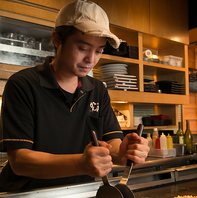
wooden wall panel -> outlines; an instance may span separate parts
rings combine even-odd
[[[183,117],[183,129],[185,132],[186,128],[186,120],[190,120],[190,126],[192,133],[197,134],[197,93],[191,92],[190,91],[189,98],[189,104],[185,105],[183,105],[183,113],[182,111]]]
[[[188,0],[150,0],[150,34],[165,38],[172,40],[178,41],[189,45],[188,19]]]
[[[139,31],[145,32],[148,33],[149,31],[149,0],[137,0],[139,1],[133,0],[120,0],[122,1],[116,0],[98,0],[98,4],[105,10],[108,15],[110,23],[113,24],[124,27]]]
[[[65,5],[71,2],[76,1],[74,0],[23,0],[23,2],[30,3],[37,5],[40,5],[46,7],[55,9],[59,10],[60,9]],[[97,0],[90,0],[92,1],[96,3],[97,3]],[[17,0],[19,1],[21,0]]]
[[[188,67],[191,68],[196,69],[195,66],[195,48],[188,48]]]

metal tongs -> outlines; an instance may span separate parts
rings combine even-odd
[[[127,164],[122,177],[119,183],[115,186],[110,185],[106,174],[102,179],[104,185],[100,186],[100,187],[97,192],[96,197],[97,198],[135,198],[135,196],[131,190],[126,185],[131,172],[133,166],[133,162],[131,160],[127,160]],[[95,131],[91,131],[91,138],[93,145],[98,146],[99,146],[97,136]],[[140,137],[142,134],[143,128],[143,124],[139,124],[137,129],[137,133]]]

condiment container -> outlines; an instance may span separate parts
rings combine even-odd
[[[160,148],[163,149],[167,149],[167,139],[165,135],[164,134],[163,132],[162,135],[160,137]]]
[[[152,136],[152,148],[156,148],[156,140],[158,137],[158,129],[156,128],[154,128]]]
[[[155,143],[155,148],[158,149],[160,149],[161,148],[160,143],[160,138],[158,136]]]
[[[167,141],[167,149],[172,149],[173,147],[173,142],[172,138],[168,132]]]

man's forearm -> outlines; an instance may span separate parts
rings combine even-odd
[[[107,142],[108,143],[113,147],[110,149],[110,154],[112,157],[113,163],[118,165],[122,165],[122,164],[119,151],[121,142],[122,142],[121,139],[114,139]]]
[[[82,154],[66,155],[56,155],[42,152],[34,151],[27,149],[19,149],[15,150],[8,150],[8,158],[11,166],[14,172],[18,175],[30,177],[35,178],[49,179],[56,178],[66,177],[85,174],[85,173],[79,162]]]

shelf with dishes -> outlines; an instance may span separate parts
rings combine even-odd
[[[117,101],[112,101],[112,107],[123,131],[124,130],[131,130],[136,129],[137,125],[141,123],[144,125],[145,129],[152,129],[156,127],[161,129],[168,128],[175,128],[178,120],[177,114],[179,114],[179,105],[167,104],[144,104],[132,103],[124,102],[126,103],[121,103]]]
[[[104,51],[110,54],[102,54],[101,59],[96,66],[95,70],[99,79],[103,80],[102,77],[99,77],[99,68],[104,67],[110,64],[127,64],[127,75],[132,75],[136,77],[137,81],[137,86],[138,90],[131,90],[123,89],[121,90],[109,89],[110,96],[112,100],[117,101],[127,101],[131,103],[135,102],[148,103],[154,103],[161,104],[159,103],[170,104],[186,104],[189,102],[188,93],[187,79],[186,75],[187,71],[187,46],[186,44],[175,41],[157,37],[156,36],[129,30],[128,29],[115,26],[112,26],[113,32],[120,38],[124,41],[121,47],[121,51],[109,50]],[[150,52],[148,55],[150,58],[147,60],[144,56],[146,50],[150,51],[152,56],[150,57]],[[147,78],[151,77],[153,79],[148,86]],[[145,88],[149,86],[155,86],[155,88],[151,90]],[[133,53],[129,54],[129,47],[133,48]],[[168,89],[165,89],[165,85],[167,85]]]
[[[149,97],[151,97],[151,101],[158,103],[166,101],[166,97],[169,97],[169,95],[165,96],[164,94],[171,94],[169,99],[170,103],[176,104],[177,99],[177,95],[181,95],[179,101],[186,103],[189,101],[184,96],[186,95],[185,79],[185,68],[166,65],[159,63],[152,63],[143,61],[142,67],[140,61],[141,60],[122,57],[118,57],[116,56],[103,54],[100,61],[97,65],[94,70],[94,74],[97,73],[97,77],[101,80],[105,82],[106,78],[112,80],[112,78],[116,78],[115,82],[121,81],[121,76],[116,75],[125,75],[123,80],[130,77],[135,79],[136,83],[135,82],[137,89],[121,89],[127,91],[136,91],[143,92],[148,98],[145,102],[149,101]],[[153,94],[148,96],[145,92],[150,92],[144,88],[146,83],[140,74],[140,68],[142,71],[143,76],[148,76],[153,78],[154,83],[156,87],[159,87],[154,91],[150,91],[158,95]],[[135,94],[139,95],[142,93],[126,93],[126,95],[131,95],[131,96]],[[167,91],[164,87],[163,84],[168,87]],[[120,69],[125,65],[124,71]],[[142,102],[140,98],[142,96],[138,96],[139,101]],[[121,96],[125,94],[122,92]],[[176,95],[171,97],[172,94]],[[118,96],[121,93],[117,93]],[[159,89],[159,94],[157,93]],[[118,86],[117,89],[118,91]],[[115,95],[117,94],[112,94]]]

